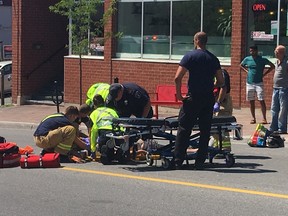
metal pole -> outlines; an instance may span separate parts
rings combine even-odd
[[[59,97],[58,92],[58,86],[57,81],[54,81],[55,85],[55,89],[56,99],[57,113],[61,112],[60,111],[59,106],[59,100],[58,95]]]
[[[1,73],[1,105],[4,105],[5,101],[4,103],[4,71],[2,70],[0,71]]]
[[[114,83],[119,83],[119,78],[117,77],[114,78]]]
[[[281,12],[280,8],[280,4],[281,0],[278,0],[278,7],[277,22],[277,40],[276,45],[278,46],[279,45],[280,31],[280,10]]]
[[[0,41],[0,60],[2,61],[4,59],[3,54],[4,56],[3,51],[3,41]]]

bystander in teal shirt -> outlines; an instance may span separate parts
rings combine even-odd
[[[258,57],[254,58],[251,56],[247,56],[246,59],[245,57],[241,63],[241,65],[247,67],[248,69],[247,82],[248,84],[259,83],[263,82],[263,73],[265,68],[266,67],[264,66],[269,64],[269,60],[261,56],[256,56]]]

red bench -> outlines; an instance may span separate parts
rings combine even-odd
[[[154,100],[152,98],[151,101],[151,105],[154,106],[155,106],[154,113],[154,118],[155,116],[158,120],[159,115],[158,106],[163,105],[178,105],[178,106],[182,105],[182,101],[177,100],[176,95],[176,89],[175,85],[157,85],[156,92],[156,96]],[[185,95],[187,94],[188,90],[186,85],[182,85],[181,90],[182,94]]]

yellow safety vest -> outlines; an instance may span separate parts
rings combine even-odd
[[[93,125],[91,131],[90,141],[91,147],[91,151],[94,152],[96,151],[96,147],[98,135],[98,131],[101,129],[112,130],[112,120],[113,118],[117,118],[119,117],[116,111],[110,108],[106,107],[99,107],[90,114],[90,117],[93,123]]]
[[[93,84],[88,90],[86,96],[87,94],[87,98],[85,103],[91,107],[93,107],[93,99],[96,94],[98,94],[102,96],[104,100],[105,101],[109,93],[109,91],[110,85],[106,83],[95,83],[97,84]]]

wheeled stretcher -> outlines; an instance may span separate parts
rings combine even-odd
[[[155,160],[161,160],[163,168],[167,169],[171,168],[174,152],[175,142],[176,136],[174,132],[178,127],[178,120],[175,116],[170,118],[160,119],[132,118],[115,118],[112,120],[114,128],[120,127],[124,127],[126,136],[130,137],[134,140],[129,144],[130,148],[132,143],[139,138],[145,139],[149,139],[162,140],[169,143],[167,143],[158,148],[148,148],[147,150],[146,161],[148,165],[152,166]],[[238,124],[234,116],[227,117],[214,117],[212,120],[211,131],[211,135],[218,134],[219,138],[219,147],[208,147],[208,158],[210,163],[213,163],[213,158],[217,155],[221,154],[225,159],[226,165],[229,167],[233,166],[235,162],[234,156],[229,152],[222,149],[223,133],[229,131],[233,131],[237,135],[237,139],[242,139],[242,125]],[[199,140],[200,134],[198,125],[194,125],[193,132],[190,138],[189,144],[192,148],[196,148],[199,144]],[[187,152],[186,157],[186,161],[196,158],[197,151],[192,152]],[[116,136],[110,133],[109,137],[116,139],[120,139],[123,137]]]

